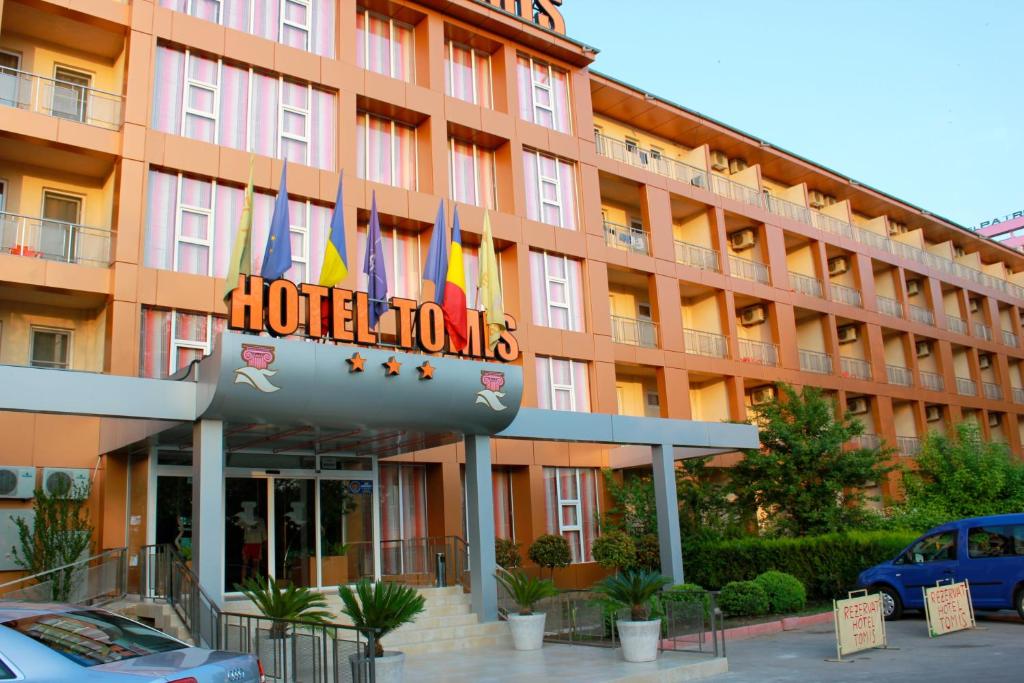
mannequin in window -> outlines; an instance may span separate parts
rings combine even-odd
[[[257,504],[253,501],[242,501],[242,510],[235,515],[233,519],[236,525],[242,529],[243,533],[242,560],[242,569],[241,578],[243,582],[250,576],[260,576],[263,556],[263,548],[267,538],[266,523],[264,519],[254,512]]]

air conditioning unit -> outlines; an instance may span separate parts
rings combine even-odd
[[[991,368],[991,358],[988,354],[979,355],[979,368],[983,370]]]
[[[41,487],[48,494],[62,494],[72,495],[78,499],[88,492],[90,476],[90,470],[86,468],[43,468]]]
[[[864,398],[858,397],[847,400],[847,409],[849,413],[856,414],[864,414],[868,412],[868,401]]]
[[[941,421],[942,417],[942,412],[940,406],[934,405],[928,405],[926,408],[926,414],[925,414],[927,422],[936,422]]]
[[[920,293],[920,281],[915,279],[906,282],[908,296],[914,296]]]
[[[711,158],[711,166],[713,170],[721,172],[728,170],[729,166],[729,161],[725,153],[717,150],[712,150],[710,154]]]
[[[923,358],[927,357],[931,355],[931,343],[928,341],[917,341],[915,344],[915,350],[917,358]]]
[[[953,252],[955,257],[962,257],[966,255],[966,251],[962,246],[958,245],[953,245]]]
[[[834,196],[830,195],[825,195],[825,198],[824,196],[826,206],[830,206],[837,203],[837,199]]]
[[[846,344],[856,342],[858,338],[858,328],[854,325],[848,325],[846,326],[839,327],[837,332],[839,344]]]
[[[825,196],[823,192],[816,190],[810,190],[808,193],[808,198],[810,207],[816,209],[823,209],[826,205]]]
[[[969,301],[969,308],[970,312],[975,313],[979,312],[979,301],[972,297]]]
[[[776,389],[772,386],[764,386],[752,390],[750,394],[751,405],[763,405],[769,403],[775,399],[776,395]]]
[[[729,166],[728,166],[730,174],[735,174],[743,171],[748,168],[748,164],[744,159],[738,158],[734,158],[729,160]]]
[[[25,500],[33,498],[36,480],[36,471],[34,467],[0,467],[0,498],[7,499],[20,499]]]
[[[889,224],[888,231],[890,235],[894,235],[903,234],[909,230],[905,224],[894,221],[890,221]]]
[[[989,427],[997,427],[1001,425],[1001,418],[1000,414],[996,413],[990,413],[988,416],[988,423]]]
[[[747,228],[733,233],[729,235],[730,245],[734,251],[740,251],[752,248],[756,245],[754,230]]]
[[[740,313],[740,319],[741,325],[747,327],[759,325],[764,323],[766,318],[765,309],[763,305],[758,304],[744,308]]]
[[[848,272],[849,268],[849,259],[844,256],[839,256],[828,259],[828,268],[830,276],[836,276]]]

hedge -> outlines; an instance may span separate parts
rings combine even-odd
[[[776,570],[792,574],[804,584],[809,599],[828,599],[845,596],[847,591],[854,588],[858,574],[869,567],[892,558],[919,536],[915,532],[895,531],[855,532],[795,538],[768,538],[752,537],[733,540],[688,544],[684,549],[684,564],[687,574],[687,581],[697,583],[713,590],[720,589],[730,582],[750,580],[768,570]]]
[[[728,616],[736,617],[745,616],[761,616],[769,613],[770,607],[769,597],[762,586],[754,581],[734,581],[723,586],[719,596],[719,605],[724,613]]]
[[[806,607],[806,590],[803,584],[795,577],[789,574],[774,570],[770,570],[761,574],[754,579],[765,591],[769,599],[770,611],[777,614],[785,614],[798,612]]]

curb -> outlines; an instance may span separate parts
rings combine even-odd
[[[814,625],[833,622],[833,613],[829,611],[817,614],[795,617],[786,617],[780,620],[726,629],[723,633],[726,640],[731,641],[744,640],[803,628]]]

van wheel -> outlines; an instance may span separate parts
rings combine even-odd
[[[875,587],[877,591],[881,596],[884,620],[889,621],[896,621],[901,619],[903,614],[903,609],[902,602],[899,595],[893,588],[884,585]]]
[[[1015,596],[1015,605],[1019,615],[1024,620],[1024,586],[1019,587]]]

